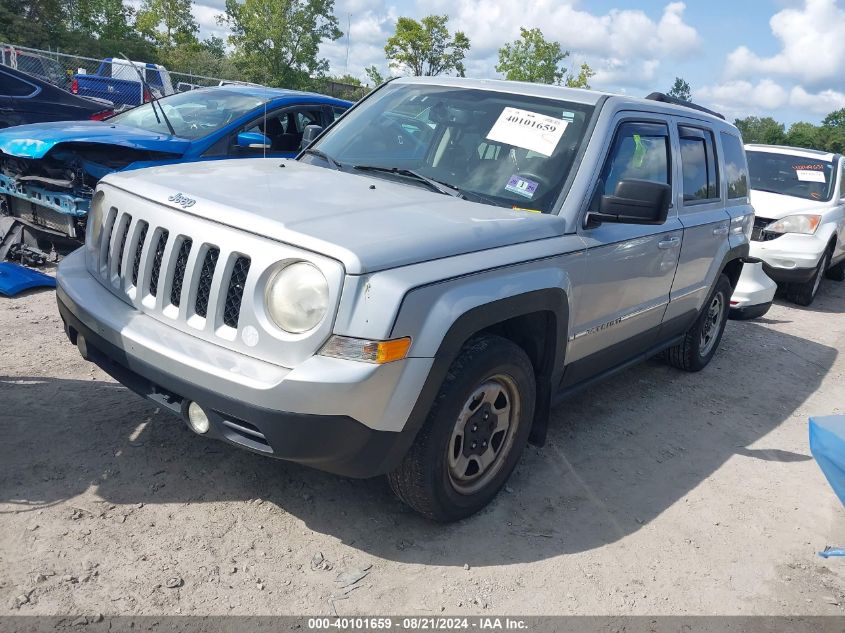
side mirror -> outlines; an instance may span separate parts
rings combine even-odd
[[[236,146],[243,149],[271,149],[272,144],[269,138],[263,134],[256,132],[242,132],[237,135]]]
[[[308,125],[304,128],[300,148],[302,150],[306,149],[323,131],[323,126],[313,124],[312,125]]]
[[[626,179],[619,182],[613,195],[603,195],[600,199],[598,212],[590,212],[587,216],[587,226],[596,226],[603,222],[658,225],[663,224],[666,220],[671,202],[671,186],[667,184],[635,179]]]

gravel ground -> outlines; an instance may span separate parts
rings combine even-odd
[[[654,359],[591,388],[556,409],[546,447],[530,447],[507,487],[486,511],[447,527],[426,522],[395,501],[384,480],[355,481],[264,458],[194,435],[177,419],[131,393],[82,360],[64,336],[52,291],[38,291],[0,302],[0,614],[426,614],[845,614],[845,558],[824,560],[815,554],[826,545],[845,545],[845,513],[808,452],[807,417],[845,410],[845,284],[826,281],[814,306],[808,309],[777,303],[763,320],[730,324],[714,362],[700,374],[682,374]]]

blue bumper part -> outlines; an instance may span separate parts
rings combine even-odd
[[[5,194],[43,206],[58,212],[76,217],[83,217],[87,215],[90,205],[90,199],[78,197],[71,194],[53,191],[35,185],[19,183],[4,174],[0,174],[0,195]]]
[[[845,415],[833,415],[835,416],[815,417],[809,419],[809,439],[811,451],[818,464],[840,501],[845,505]]]
[[[55,278],[10,262],[2,262],[0,265],[0,294],[10,297],[15,295],[27,289],[38,287],[55,287],[56,283]]]

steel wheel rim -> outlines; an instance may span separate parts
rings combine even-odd
[[[713,298],[707,310],[701,332],[700,347],[700,355],[703,357],[708,355],[714,346],[719,333],[724,315],[723,314],[724,300],[720,291]]]
[[[475,388],[465,402],[456,420],[447,449],[447,468],[450,481],[455,491],[461,494],[470,495],[483,488],[500,472],[513,445],[521,411],[521,402],[515,381],[509,376],[498,374],[487,379]]]

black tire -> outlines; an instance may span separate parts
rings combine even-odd
[[[697,372],[707,366],[718,348],[728,318],[729,300],[733,290],[727,275],[721,274],[703,307],[701,312],[694,323],[685,334],[682,342],[666,350],[666,358],[669,364],[679,369],[691,372]]]
[[[845,259],[836,264],[832,266],[826,271],[825,276],[829,279],[840,282],[845,280]]]
[[[729,312],[729,318],[732,320],[750,320],[762,317],[768,312],[772,305],[772,301],[768,303],[751,306],[743,308],[731,308]]]
[[[525,352],[513,342],[497,336],[483,335],[467,342],[450,368],[424,424],[398,468],[388,475],[389,484],[399,499],[427,518],[442,522],[456,521],[475,513],[490,502],[507,480],[516,465],[527,442],[535,407],[536,387],[533,367]],[[490,431],[498,418],[491,407],[481,402],[474,410],[472,397],[499,378],[506,381],[515,395],[510,399],[518,408],[514,418],[509,417],[508,429],[489,436],[489,447],[484,452],[493,451],[495,440],[499,439],[499,451],[485,470],[480,471],[477,491],[461,490],[453,475],[455,466],[450,466],[450,461],[466,459],[470,439],[482,437],[475,434],[479,426],[490,425],[490,429],[480,429],[478,433]],[[493,412],[489,424],[483,414]],[[462,426],[461,439],[455,435]],[[462,448],[454,455],[456,443]]]
[[[810,306],[813,302],[818,292],[822,278],[824,277],[829,264],[831,255],[830,250],[826,250],[822,256],[810,280],[803,283],[790,283],[787,287],[787,296],[788,300],[798,305],[805,306]]]

